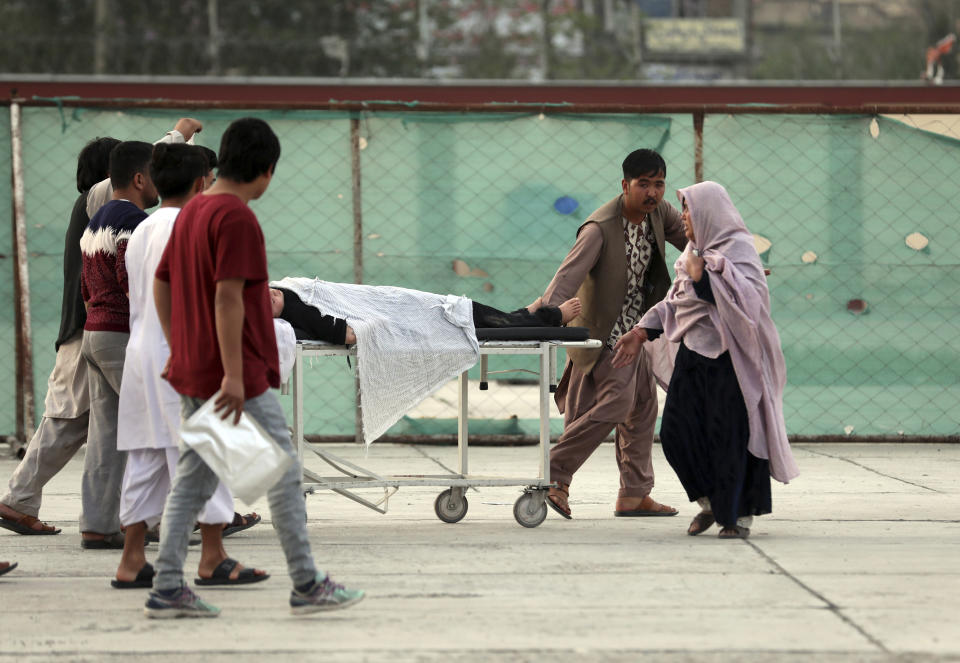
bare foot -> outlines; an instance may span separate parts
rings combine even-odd
[[[116,580],[123,582],[129,582],[135,580],[147,563],[144,550],[144,543],[147,527],[146,522],[139,522],[128,525],[125,530],[123,553],[116,574]]]
[[[580,314],[582,307],[579,298],[575,297],[566,301],[559,305],[562,315],[562,324],[566,324],[572,320]]]

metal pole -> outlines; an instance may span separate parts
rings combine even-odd
[[[839,4],[838,0],[833,0],[832,5],[833,44],[836,72],[835,76],[839,80],[843,78],[843,68],[841,18]]]
[[[354,265],[354,282],[360,285],[363,281],[363,229],[362,216],[360,134],[360,118],[355,114],[350,121],[351,161],[352,191]],[[363,431],[359,376],[355,376],[355,440],[359,445],[363,440]],[[359,357],[355,363],[359,370]]]
[[[695,182],[699,183],[703,181],[703,136],[704,112],[694,112],[693,117],[695,140],[695,151],[694,155],[695,163]]]
[[[27,433],[33,430],[35,416],[32,359],[32,342],[26,225],[22,144],[21,109],[19,103],[11,103],[10,111],[11,131],[13,205],[13,239],[15,258],[14,280],[16,340],[16,380],[17,384],[16,399],[17,414],[16,421],[16,434],[18,439],[25,442]]]
[[[208,44],[208,54],[210,58],[210,73],[216,75],[221,74],[220,40],[218,0],[208,0],[207,7],[209,39]]]
[[[429,59],[432,39],[429,16],[429,0],[419,0],[418,5],[418,33],[417,56],[421,63],[421,71],[426,76],[427,64]]]
[[[106,32],[109,13],[107,5],[107,0],[96,0],[94,6],[94,65],[93,69],[95,74],[102,74],[106,73],[107,48],[107,36]]]
[[[358,284],[363,283],[363,233],[361,183],[360,117],[354,116],[350,121],[351,156],[352,194],[353,226],[354,272],[354,282]]]

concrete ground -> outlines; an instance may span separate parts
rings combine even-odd
[[[566,522],[552,513],[538,529],[520,528],[511,515],[517,488],[471,490],[466,518],[453,526],[438,521],[432,503],[440,488],[404,488],[390,500],[388,515],[381,515],[332,493],[308,497],[309,528],[317,560],[339,580],[368,591],[365,602],[344,611],[296,619],[288,613],[289,584],[265,502],[254,505],[265,523],[226,540],[230,555],[275,574],[269,581],[244,588],[206,589],[199,594],[224,610],[219,619],[160,622],[143,618],[144,590],[118,591],[108,586],[120,553],[80,550],[78,530],[80,459],[75,459],[46,489],[41,516],[65,530],[57,537],[22,537],[0,529],[0,560],[18,560],[20,567],[0,580],[0,661],[190,660],[200,654],[205,660],[442,661],[637,661],[905,661],[960,660],[960,444],[835,444],[795,445],[802,476],[789,486],[774,485],[774,514],[757,520],[748,541],[719,541],[714,530],[694,539],[683,533],[695,511],[656,446],[657,498],[681,508],[675,518],[624,519],[612,517],[617,481],[612,444],[604,444],[576,476],[570,499],[575,519]],[[353,445],[336,446],[334,452],[386,473],[438,473],[456,465],[456,447],[374,444],[368,454]],[[475,473],[512,476],[536,473],[536,447],[471,449],[471,466]],[[17,461],[0,459],[0,476],[5,482]],[[191,551],[186,572],[193,578],[199,553]]]

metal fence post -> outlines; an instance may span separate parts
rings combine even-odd
[[[704,112],[701,111],[693,113],[694,134],[694,157],[695,183],[703,182],[703,136]]]
[[[350,124],[352,199],[353,222],[354,281],[357,285],[363,283],[363,230],[361,184],[360,117],[355,113],[351,115]],[[360,390],[359,375],[355,379],[355,440],[358,444],[363,442],[362,412],[360,405]]]
[[[17,103],[11,103],[10,110],[11,132],[13,206],[13,245],[15,257],[14,280],[14,295],[16,335],[16,400],[17,404],[16,423],[16,437],[22,442],[26,442],[27,434],[34,429],[35,407],[34,401],[29,277],[25,209],[24,172],[22,152],[21,106]]]

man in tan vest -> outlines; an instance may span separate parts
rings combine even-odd
[[[656,386],[648,355],[641,350],[635,362],[621,368],[612,367],[613,348],[619,338],[630,330],[647,310],[664,297],[672,281],[664,258],[665,240],[682,250],[686,243],[679,211],[664,200],[666,166],[661,156],[653,150],[643,149],[631,152],[623,162],[622,193],[598,209],[580,226],[574,245],[544,293],[531,307],[556,305],[576,295],[582,303],[582,312],[569,324],[590,328],[590,336],[605,342],[601,349],[568,350],[568,361],[554,398],[565,419],[564,433],[551,451],[550,476],[558,485],[550,490],[547,504],[565,518],[571,517],[568,499],[572,476],[615,427],[616,457],[620,472],[620,487],[615,509],[615,516],[673,516],[677,510],[658,503],[650,496],[654,483],[651,455],[657,412]]]

